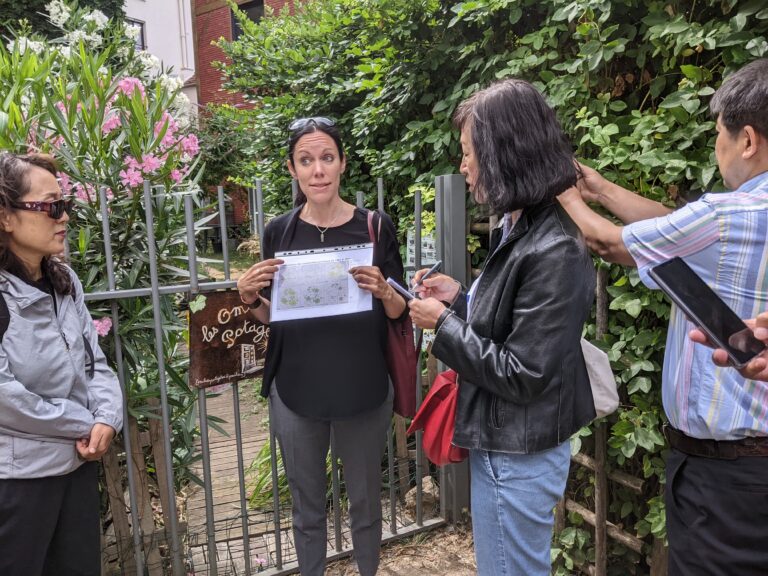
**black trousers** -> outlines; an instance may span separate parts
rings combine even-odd
[[[33,479],[0,479],[0,576],[99,576],[101,571],[99,514],[100,500],[98,489],[98,464],[90,461],[68,475]]]
[[[688,455],[672,448],[666,462],[666,490],[665,494],[670,576],[765,576],[768,572],[768,457],[741,457],[734,460],[721,460]]]
[[[294,540],[301,576],[323,576],[328,548],[326,498],[328,480],[326,458],[332,438],[343,467],[342,471],[347,491],[354,557],[361,576],[372,576],[377,573],[382,533],[381,481],[381,465],[386,443],[386,432],[392,420],[393,391],[391,387],[386,401],[379,407],[353,418],[342,420],[318,420],[301,416],[291,411],[281,400],[274,382],[270,392],[270,414],[280,446],[293,503],[292,510]]]

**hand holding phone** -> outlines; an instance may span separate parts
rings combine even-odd
[[[748,326],[727,305],[682,259],[676,257],[669,261],[651,268],[649,274],[670,298],[686,315],[695,324],[703,331],[714,345],[725,350],[733,366],[740,369],[766,348],[763,342],[755,338]]]

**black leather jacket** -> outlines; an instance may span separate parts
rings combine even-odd
[[[466,295],[463,291],[441,318],[431,352],[460,375],[454,444],[462,447],[516,453],[533,453],[557,446],[595,417],[593,398],[580,345],[581,331],[594,299],[595,277],[594,265],[580,231],[564,210],[556,202],[525,209],[506,241],[495,250],[501,237],[501,229],[494,230],[490,252],[472,299],[470,321],[466,323]]]

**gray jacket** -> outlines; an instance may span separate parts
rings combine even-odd
[[[21,479],[63,475],[75,470],[83,463],[78,457],[75,445],[77,439],[87,437],[95,423],[107,424],[119,432],[122,426],[122,393],[117,379],[98,344],[98,337],[90,315],[84,303],[82,286],[74,271],[69,270],[76,288],[76,297],[57,295],[57,312],[50,296],[7,272],[0,271],[0,289],[10,312],[9,326],[0,343],[0,479]],[[94,371],[92,379],[86,373],[86,364],[89,360],[83,338],[88,338],[94,355]]]

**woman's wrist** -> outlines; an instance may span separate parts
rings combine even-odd
[[[454,304],[462,290],[462,286],[461,283],[456,280],[453,280],[456,286],[456,290],[454,294],[450,297],[450,300],[443,302],[447,302],[446,306],[450,306]]]

